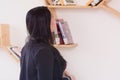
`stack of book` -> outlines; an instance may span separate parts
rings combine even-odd
[[[50,5],[76,5],[75,1],[73,0],[46,0],[46,2]]]
[[[57,45],[62,44],[73,44],[73,40],[70,29],[69,30],[69,26],[67,22],[62,19],[58,19],[57,18],[56,23],[55,29],[53,33],[54,39],[54,44],[59,44]]]

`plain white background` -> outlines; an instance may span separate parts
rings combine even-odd
[[[120,80],[120,17],[118,17],[107,11],[101,8],[97,8],[99,9],[55,9],[57,10],[57,14],[59,18],[64,18],[68,23],[70,27],[75,44],[76,42],[79,45],[75,48],[61,48],[59,49],[64,58],[67,60],[68,64],[67,70],[76,77],[76,80]],[[28,10],[34,7],[44,5],[44,0],[2,0],[0,3],[0,23],[5,23],[10,24],[10,34],[11,44],[22,46],[24,45],[26,36],[25,19],[26,14]],[[19,64],[13,61],[11,57],[7,57],[8,53],[7,53],[0,49],[0,65],[4,70],[0,71],[0,75],[5,75],[7,75],[2,77],[0,76],[0,80],[9,80],[4,77],[8,76],[10,80],[18,80],[19,74]],[[116,9],[120,11],[120,0],[113,0],[108,4],[111,6]],[[80,5],[85,5],[85,4],[87,0],[78,0],[76,1],[82,4]],[[11,64],[7,61],[6,60],[4,65],[2,60],[9,59],[7,58],[11,58],[8,60],[11,60],[12,64]],[[10,69],[11,74],[10,74],[6,72]],[[7,68],[3,66],[9,65],[8,68]],[[2,74],[2,73],[6,73],[6,74]],[[12,74],[15,76],[10,75]],[[6,56],[3,55],[7,54],[6,55]],[[12,68],[13,71],[11,71]]]

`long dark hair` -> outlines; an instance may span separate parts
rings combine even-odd
[[[48,8],[43,6],[39,6],[41,7],[36,7],[28,11],[27,15],[26,16],[26,23],[27,29],[29,36],[29,40],[31,40],[35,41],[39,43],[40,42],[53,44],[51,31],[50,27],[51,21],[51,14]]]

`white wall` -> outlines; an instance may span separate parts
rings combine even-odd
[[[43,5],[44,3],[44,1],[43,0],[39,1],[41,0],[2,0],[0,3],[0,23],[6,23],[10,24],[11,32],[11,36],[10,34],[11,38],[11,42],[12,44],[23,45],[25,37],[26,37],[25,22],[25,17],[28,10],[34,7]]]
[[[2,49],[0,49],[0,80],[19,80],[20,66],[20,64],[16,61],[15,60],[14,58],[13,60],[13,56],[9,55],[11,54],[6,53],[6,51]]]
[[[68,64],[67,70],[71,72],[76,78],[76,80],[120,80],[120,57],[119,59],[120,53],[120,18],[105,10],[101,8],[97,9],[57,9],[57,11],[59,18],[64,18],[64,20],[68,21],[71,30],[75,43],[78,43],[78,47],[74,48],[64,49],[59,49],[66,60],[67,60]],[[43,0],[3,0],[0,4],[0,8],[1,12],[0,17],[0,23],[6,23],[10,24],[11,30],[11,43],[17,44],[23,46],[26,35],[25,24],[25,16],[27,11],[31,8],[43,4]],[[118,10],[120,10],[120,0],[114,0],[112,1],[111,1],[109,5],[110,5]],[[81,0],[76,0],[81,2],[83,5],[85,1],[83,0],[83,4]]]

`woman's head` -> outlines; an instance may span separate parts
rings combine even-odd
[[[41,6],[42,7],[37,7],[32,9],[29,11],[28,12],[26,16],[26,22],[27,30],[29,35],[30,41],[31,39],[37,42],[39,42],[52,43],[52,37],[50,28],[51,20],[51,14],[47,7]]]

